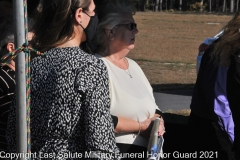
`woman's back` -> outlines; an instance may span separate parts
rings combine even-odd
[[[84,52],[78,47],[68,47],[66,48],[53,48],[46,52],[45,57],[35,57],[31,63],[31,142],[31,152],[50,152],[58,155],[66,153],[75,153],[75,152],[84,154],[84,151],[90,151],[103,150],[114,153],[116,148],[113,131],[113,126],[109,112],[110,101],[108,87],[108,77],[106,68],[102,61],[95,58],[95,57]],[[15,112],[11,112],[8,131],[8,140],[10,143],[10,148],[12,152],[15,152],[16,140],[12,137],[15,137]]]

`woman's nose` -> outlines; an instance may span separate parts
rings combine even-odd
[[[137,34],[139,31],[136,27],[133,31],[134,34]]]

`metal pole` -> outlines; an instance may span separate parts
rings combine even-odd
[[[16,125],[17,127],[17,152],[20,153],[27,153],[27,136],[26,115],[26,84],[25,63],[25,54],[26,53],[22,52],[18,54],[16,61],[16,99],[17,107],[16,105],[17,117]],[[20,46],[25,42],[24,17],[24,11],[23,0],[14,0],[13,3],[13,9],[14,11],[13,15],[15,30],[14,29],[15,41],[15,48],[16,48]],[[23,157],[18,159],[23,160],[26,159]]]

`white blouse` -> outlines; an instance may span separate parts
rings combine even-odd
[[[128,70],[124,70],[120,68],[115,65],[110,61],[105,58],[99,55],[95,55],[103,60],[108,70],[110,86],[110,96],[111,102],[110,113],[115,116],[120,117],[129,118],[133,120],[141,122],[145,120],[154,116],[155,112],[158,107],[155,102],[151,85],[150,84],[142,70],[138,64],[134,61],[132,59],[126,58],[128,62],[129,66]],[[116,133],[116,142],[119,143],[133,144],[142,146],[147,147],[148,140],[140,135],[136,136],[132,133]],[[132,77],[131,79],[130,74]]]

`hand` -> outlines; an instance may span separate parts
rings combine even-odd
[[[160,122],[158,132],[158,136],[163,136],[163,135],[166,131],[165,130],[164,121],[162,117],[160,120]]]

